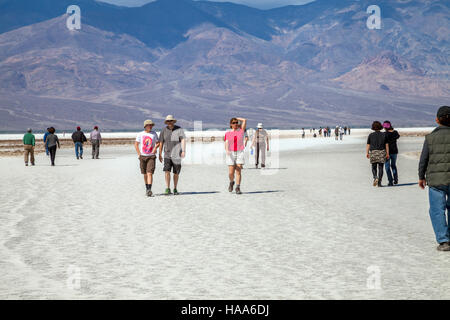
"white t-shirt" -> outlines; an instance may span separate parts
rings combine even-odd
[[[156,147],[156,145],[159,141],[157,133],[153,131],[148,132],[144,131],[138,134],[136,140],[139,144],[139,149],[142,156],[150,156],[155,155],[156,151],[155,145]]]

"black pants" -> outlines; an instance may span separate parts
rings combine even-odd
[[[372,166],[373,179],[377,179],[378,177],[379,183],[381,183],[383,176],[383,172],[384,164],[382,163],[373,163]]]
[[[55,159],[57,146],[55,145],[56,146],[52,146],[48,148],[50,154],[51,164],[54,165],[55,163]]]

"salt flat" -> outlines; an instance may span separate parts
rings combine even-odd
[[[45,155],[37,156],[37,167],[24,167],[21,158],[0,158],[0,299],[11,299],[271,299],[450,299],[450,281],[444,277],[450,265],[450,254],[437,251],[428,213],[427,194],[416,186],[418,160],[405,154],[420,150],[423,138],[403,138],[399,145],[402,153],[399,158],[400,187],[373,189],[368,161],[364,156],[364,138],[359,135],[345,138],[344,143],[320,139],[290,148],[288,138],[279,143],[279,163],[273,161],[277,168],[263,172],[246,165],[242,188],[245,194],[238,196],[227,192],[227,167],[207,157],[206,163],[191,161],[183,168],[179,190],[185,194],[167,197],[160,195],[164,189],[162,166],[158,164],[153,190],[158,196],[149,199],[144,196],[145,189],[132,146],[102,148],[102,160],[75,160],[71,150],[61,150],[57,155],[57,166],[52,168]],[[374,269],[379,274],[380,286],[368,286]],[[80,287],[70,285],[72,276],[79,273]],[[210,153],[221,148],[219,144],[207,147]]]

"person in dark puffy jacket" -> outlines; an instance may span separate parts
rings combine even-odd
[[[436,122],[439,126],[430,134],[426,136],[419,164],[419,186],[424,190],[427,184],[429,187],[429,202],[430,206],[429,213],[437,241],[439,244],[437,248],[440,251],[450,251],[450,224],[448,220],[450,212],[450,106],[443,106],[438,110]]]
[[[83,143],[87,141],[87,139],[85,135],[81,129],[81,127],[77,127],[77,131],[75,131],[72,135],[72,139],[75,145],[75,152],[77,159],[83,159]]]
[[[388,186],[398,185],[398,175],[397,162],[398,150],[397,141],[400,137],[399,133],[393,128],[390,121],[386,121],[383,123],[383,127],[385,130],[386,139],[389,145],[389,151],[390,157],[385,163],[385,168],[389,182]]]

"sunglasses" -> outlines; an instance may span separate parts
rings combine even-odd
[[[232,122],[232,124],[238,124],[240,122]]]

